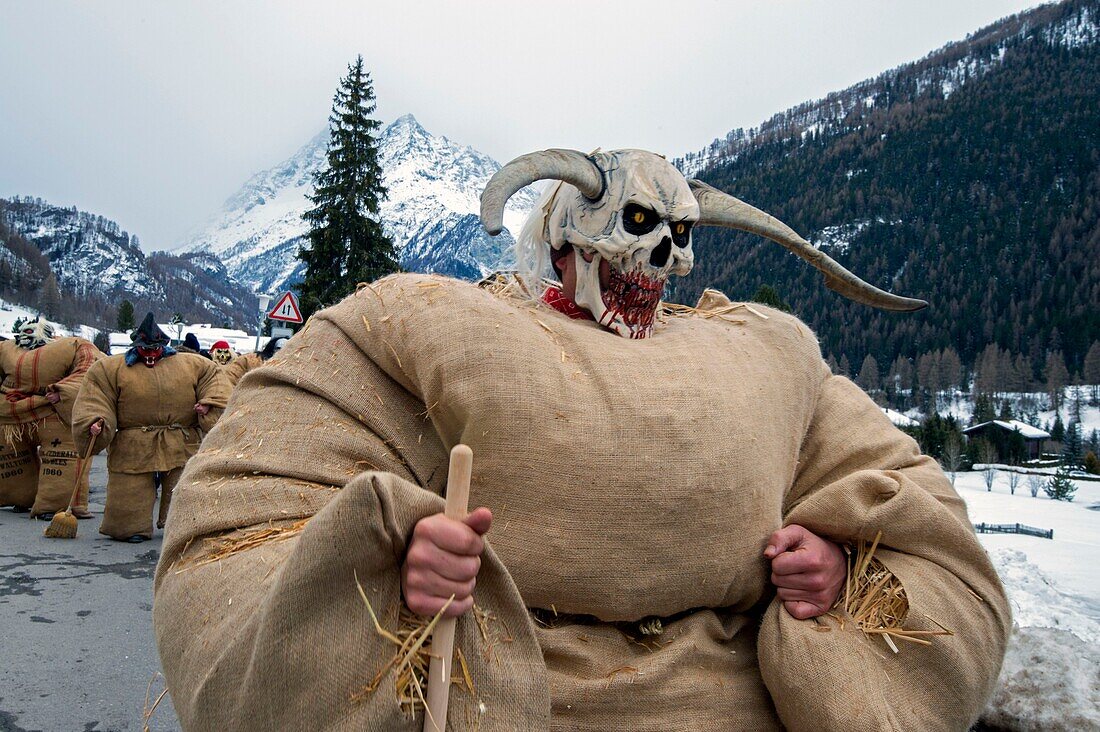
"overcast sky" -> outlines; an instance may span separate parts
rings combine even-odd
[[[0,196],[30,195],[104,215],[141,237],[145,250],[173,248],[193,229],[202,225],[249,176],[284,159],[325,126],[333,92],[348,63],[361,52],[372,75],[382,122],[412,112],[427,130],[483,151],[502,161],[544,147],[649,149],[671,157],[700,148],[735,127],[752,127],[778,112],[911,61],[998,19],[1038,4],[1013,0],[839,0],[515,1],[267,2],[199,2],[0,0]]]

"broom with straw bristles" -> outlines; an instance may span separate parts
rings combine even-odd
[[[82,480],[85,474],[85,468],[91,464],[91,457],[96,441],[96,435],[91,435],[83,456],[78,459],[75,486],[68,505],[65,511],[55,513],[44,533],[45,538],[75,538],[78,530],[78,519],[73,513],[73,506],[78,498],[81,487]],[[102,419],[97,422],[102,424]]]

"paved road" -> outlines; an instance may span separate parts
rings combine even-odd
[[[105,457],[99,455],[93,464],[90,505],[97,518],[80,521],[76,540],[45,539],[42,534],[46,524],[0,508],[0,732],[103,732],[142,731],[147,690],[153,680],[152,698],[165,688],[152,630],[152,580],[161,545],[160,531],[153,541],[137,544],[114,542],[98,533],[106,480]],[[165,696],[148,723],[153,732],[180,730],[169,696]]]

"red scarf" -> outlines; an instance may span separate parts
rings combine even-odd
[[[555,310],[567,316],[572,319],[595,320],[594,318],[588,311],[581,308],[573,301],[564,296],[560,287],[552,286],[546,289],[542,297],[542,301]]]

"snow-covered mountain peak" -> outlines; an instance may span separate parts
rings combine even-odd
[[[480,194],[486,182],[501,167],[491,157],[428,131],[409,113],[386,126],[378,136],[379,158],[388,195],[381,205],[380,217],[386,231],[400,250],[402,265],[409,269],[474,277],[499,265],[512,241],[508,234],[493,238],[486,236],[477,222]],[[251,177],[227,202],[202,233],[192,238],[183,248],[190,251],[208,251],[222,258],[232,275],[257,290],[283,289],[300,274],[300,263],[293,257],[307,228],[300,215],[310,207],[307,197],[313,190],[313,175],[325,165],[328,134],[325,129],[286,160]],[[514,196],[505,213],[505,226],[517,231],[536,196],[527,189]]]

